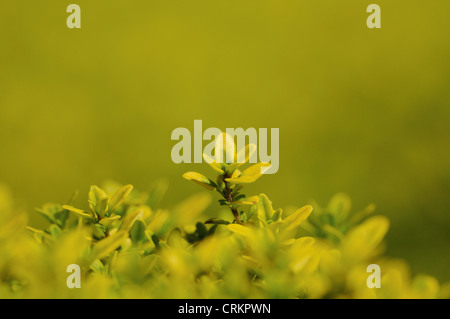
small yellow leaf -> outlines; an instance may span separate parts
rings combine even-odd
[[[250,197],[244,198],[237,201],[232,202],[231,204],[251,205],[257,204],[259,200],[259,196],[252,196]]]
[[[110,198],[109,203],[109,208],[112,210],[116,209],[125,199],[129,194],[132,191],[133,187],[132,185],[127,185],[122,187]]]
[[[186,225],[184,224],[195,222],[198,217],[210,204],[212,200],[209,193],[204,192],[202,193],[196,194],[190,197],[179,204],[174,208],[174,212],[173,217],[177,217],[177,223],[180,225]]]
[[[375,216],[368,219],[348,232],[344,238],[342,244],[342,253],[350,260],[356,261],[365,259],[376,253],[376,249],[381,243],[389,228],[389,220],[383,216]]]
[[[68,205],[63,205],[62,208],[69,211],[74,213],[79,216],[87,218],[93,219],[93,216],[89,213],[83,210],[79,209],[76,208]]]
[[[104,226],[108,226],[112,224],[115,221],[120,219],[122,217],[119,215],[115,215],[113,216],[101,219],[99,222],[100,224]]]
[[[120,231],[101,240],[94,245],[92,250],[86,262],[87,265],[89,265],[96,259],[101,259],[107,256],[112,252],[118,248],[128,237],[128,232],[124,231]]]
[[[133,225],[135,221],[139,218],[142,218],[144,212],[143,209],[137,209],[137,210],[129,212],[127,212],[127,213],[123,219],[122,226],[121,224],[120,230],[129,231]]]
[[[108,210],[108,196],[102,189],[95,185],[91,185],[90,191],[88,195],[88,202],[89,200],[91,210],[95,213],[100,216],[104,216]]]
[[[300,225],[300,223],[307,219],[311,213],[312,211],[312,206],[308,205],[305,206],[297,210],[286,218],[283,221],[286,226],[286,230],[288,231],[293,229]]]
[[[183,174],[183,178],[192,181],[209,190],[215,190],[216,188],[216,184],[208,178],[205,176],[199,173],[195,172],[188,172]]]
[[[253,237],[252,236],[252,232],[249,228],[242,225],[236,224],[231,224],[227,225],[228,229],[235,233],[239,234],[247,238]]]
[[[266,221],[270,220],[274,212],[271,202],[265,194],[260,194],[259,197],[258,206],[257,204],[258,210],[258,216],[260,220],[262,220]]]
[[[244,170],[239,177],[235,178],[231,177],[232,178],[226,178],[225,181],[235,184],[247,183],[251,183],[255,181],[260,177],[261,177],[264,171],[270,167],[270,163],[258,163],[256,164],[251,166]]]

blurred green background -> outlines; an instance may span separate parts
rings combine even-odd
[[[172,130],[178,127],[193,129],[193,119],[203,119],[203,127],[276,127],[280,128],[280,169],[277,174],[266,176],[250,187],[250,193],[266,192],[276,207],[305,204],[312,198],[324,205],[335,192],[346,192],[352,197],[355,210],[374,202],[378,213],[388,216],[392,223],[387,239],[389,255],[408,259],[415,273],[427,272],[442,281],[450,279],[450,149],[450,109],[449,92],[450,82],[449,1],[377,1],[382,11],[382,29],[371,30],[366,27],[366,8],[370,1],[301,1],[295,0],[175,1],[171,0],[97,1],[76,0],[82,10],[82,28],[78,30],[66,28],[68,1],[15,1],[3,2],[0,11],[0,181],[10,186],[20,206],[30,211],[46,202],[65,202],[75,189],[82,191],[77,206],[83,206],[89,186],[110,178],[146,190],[156,179],[165,178],[171,183],[165,205],[171,205],[200,190],[180,177],[183,172],[192,169],[213,174],[205,165],[175,165],[170,158]],[[31,223],[42,223],[41,217],[32,215]]]

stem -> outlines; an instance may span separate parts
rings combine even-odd
[[[224,197],[230,205],[233,201],[233,193],[231,192],[230,185],[229,183],[225,181],[225,177],[226,178],[230,177],[227,175],[225,176],[223,176],[222,179],[225,185],[225,192]],[[232,213],[237,223],[242,225],[242,220],[241,222],[240,216],[238,210],[234,207],[230,207]]]

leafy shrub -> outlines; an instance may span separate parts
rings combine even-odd
[[[102,188],[95,186],[90,187],[87,209],[74,208],[72,200],[64,205],[47,204],[36,211],[48,220],[49,226],[43,230],[27,227],[27,214],[15,211],[7,187],[0,187],[0,297],[7,298],[449,298],[450,285],[441,285],[432,276],[418,275],[412,278],[406,262],[383,257],[383,239],[389,227],[389,220],[382,216],[372,216],[373,204],[359,212],[351,213],[351,202],[346,194],[335,195],[325,208],[307,205],[296,209],[275,209],[266,194],[247,196],[242,193],[243,185],[256,181],[267,164],[257,163],[241,171],[242,163],[218,163],[213,159],[204,157],[219,176],[214,180],[195,172],[184,173],[185,178],[221,195],[217,216],[204,216],[204,211],[212,201],[211,193],[200,193],[169,209],[160,208],[158,203],[166,188],[165,183],[158,183],[150,193],[137,192],[131,185],[122,186],[109,182]],[[71,264],[80,264],[82,276],[80,289],[68,289],[66,267]],[[376,263],[381,267],[381,288],[367,288],[366,281],[368,276],[367,265]],[[244,151],[249,155],[255,148],[250,144]],[[223,209],[229,210],[233,219],[227,218]]]

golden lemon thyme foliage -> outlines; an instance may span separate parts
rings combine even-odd
[[[322,208],[315,204],[297,208],[275,209],[266,195],[248,196],[242,194],[243,185],[257,180],[266,164],[255,164],[241,171],[242,163],[220,163],[211,158],[207,161],[219,175],[214,181],[200,174],[192,172],[184,174],[185,178],[219,193],[222,198],[214,216],[207,216],[204,211],[211,204],[212,196],[207,192],[197,194],[168,209],[160,207],[159,202],[167,187],[166,183],[159,183],[148,193],[138,192],[130,185],[123,186],[110,182],[101,187],[91,186],[85,208],[74,207],[74,199],[62,205],[48,203],[36,211],[48,221],[48,227],[44,229],[27,228],[27,214],[15,211],[7,187],[0,186],[0,298],[450,298],[450,284],[441,285],[432,277],[425,275],[411,276],[408,265],[402,261],[383,257],[383,240],[390,223],[384,216],[371,216],[374,209],[372,205],[361,211],[352,213],[350,199],[344,194],[335,195],[326,207]],[[370,263],[381,266],[381,288],[368,288],[367,283],[367,267]],[[67,288],[67,266],[78,264],[81,270],[81,288]],[[244,149],[248,155],[254,148],[250,145]]]
[[[244,184],[252,183],[262,176],[264,170],[271,166],[269,163],[257,163],[241,171],[240,167],[248,162],[253,156],[257,148],[255,144],[249,144],[238,152],[236,152],[236,147],[232,137],[223,132],[216,140],[215,153],[215,158],[212,158],[204,152],[203,156],[204,160],[218,173],[216,180],[214,181],[199,173],[195,172],[188,172],[182,175],[185,179],[190,180],[209,190],[218,192],[224,199],[219,200],[220,205],[228,206],[233,214],[236,223],[242,224],[242,218],[246,221],[251,222],[251,215],[257,211],[255,204],[260,200],[258,196],[247,197],[241,193]],[[249,205],[254,208],[247,214],[239,207]],[[211,219],[206,223],[223,223],[223,221],[218,221]],[[265,203],[269,200],[266,197]],[[271,214],[268,218],[272,218]]]

